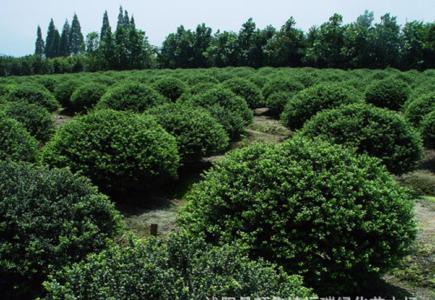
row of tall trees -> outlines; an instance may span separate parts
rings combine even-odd
[[[271,26],[259,29],[251,18],[244,23],[238,32],[220,31],[215,32],[203,23],[192,30],[180,25],[175,32],[168,35],[159,49],[150,45],[144,31],[136,28],[134,17],[121,7],[119,13],[116,28],[112,31],[107,12],[104,13],[101,31],[89,33],[84,40],[77,14],[74,16],[71,25],[66,21],[60,34],[51,19],[45,41],[40,27],[38,27],[35,48],[35,55],[21,58],[0,57],[0,75],[14,75],[109,70],[139,69],[156,67],[169,68],[183,68],[245,66],[257,67],[268,66],[300,67],[305,66],[339,68],[378,68],[393,67],[401,69],[422,69],[435,67],[435,22],[427,23],[416,21],[408,22],[401,27],[395,18],[388,13],[381,17],[379,23],[374,23],[373,13],[367,11],[350,24],[344,24],[342,16],[335,14],[326,22],[305,32],[297,28],[295,20],[291,17],[279,30]]]
[[[268,66],[282,66],[297,67],[302,66],[348,68],[374,68],[395,67],[403,69],[435,67],[435,23],[425,23],[416,21],[408,22],[401,28],[396,19],[389,14],[382,16],[379,23],[374,24],[373,13],[367,11],[351,24],[343,24],[343,19],[341,15],[335,14],[326,22],[318,27],[313,27],[306,33],[296,27],[296,22],[292,17],[278,30],[271,26],[261,29],[257,28],[253,20],[249,19],[242,27],[238,33],[217,31],[213,36],[211,28],[202,24],[192,31],[180,26],[175,33],[170,34],[163,43],[159,56],[159,61],[162,67],[170,67],[249,66],[253,67]]]

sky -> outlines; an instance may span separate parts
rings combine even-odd
[[[291,16],[295,18],[298,28],[305,30],[314,25],[319,25],[328,20],[331,15],[336,12],[343,15],[345,23],[352,22],[367,9],[374,12],[376,20],[382,15],[388,12],[397,17],[399,24],[412,20],[431,22],[435,21],[435,0],[278,0],[220,0],[216,1],[198,0],[94,0],[0,0],[0,54],[5,55],[21,56],[33,53],[36,36],[36,29],[39,24],[45,37],[49,21],[52,17],[60,31],[66,19],[71,20],[74,13],[78,15],[84,35],[92,31],[100,31],[103,13],[107,9],[113,29],[116,25],[116,20],[120,4],[126,9],[130,15],[134,15],[137,27],[145,31],[152,45],[160,46],[162,42],[169,33],[174,32],[179,25],[183,25],[187,28],[195,28],[197,24],[204,23],[216,30],[238,31],[243,23],[252,16],[258,27],[262,28],[270,24],[278,28]]]

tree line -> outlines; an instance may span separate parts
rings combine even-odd
[[[378,23],[374,23],[373,12],[366,11],[354,22],[344,25],[342,16],[338,14],[331,16],[328,21],[305,32],[297,28],[295,20],[291,17],[281,28],[277,29],[270,25],[262,29],[257,27],[252,19],[247,20],[238,32],[220,31],[213,32],[211,28],[202,23],[192,30],[180,25],[175,32],[168,35],[160,48],[150,45],[144,31],[137,29],[133,16],[129,17],[128,12],[120,7],[116,29],[112,32],[107,12],[104,13],[101,32],[91,32],[84,38],[77,15],[74,15],[71,25],[66,21],[60,34],[51,19],[45,41],[42,36],[42,29],[38,26],[34,55],[18,58],[0,57],[0,75],[15,75],[107,70],[122,70],[152,68],[197,68],[238,66],[261,67],[265,66],[284,67],[355,68],[381,68],[392,67],[402,69],[420,69],[433,68],[435,64],[435,22],[410,21],[400,27],[395,16],[388,14],[383,15]]]

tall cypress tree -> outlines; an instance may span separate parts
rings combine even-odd
[[[40,26],[38,26],[37,29],[37,38],[35,44],[35,55],[40,56],[44,55],[44,50],[45,46],[44,41],[42,37],[42,32]]]
[[[101,68],[105,69],[109,69],[113,68],[115,61],[115,46],[113,37],[109,20],[108,16],[106,11],[103,17],[103,22],[101,30],[100,43],[97,56],[98,56],[98,61]]]
[[[46,57],[49,58],[55,57],[59,56],[60,40],[60,35],[54,24],[54,22],[52,18],[51,20],[48,29],[47,34],[45,52]]]
[[[100,41],[102,41],[107,34],[110,33],[111,36],[111,29],[110,25],[107,11],[105,11],[104,14],[103,18],[103,22],[100,34]]]
[[[116,31],[118,31],[120,29],[124,27],[124,12],[122,6],[120,6],[119,10],[117,26]]]
[[[64,25],[63,28],[60,41],[60,55],[63,56],[68,56],[71,54],[70,35],[71,28],[70,27],[68,20],[66,20]]]
[[[84,52],[85,48],[84,39],[83,35],[81,31],[81,27],[78,18],[76,14],[74,14],[73,20],[71,25],[70,36],[70,41],[71,53],[76,55],[81,53]]]

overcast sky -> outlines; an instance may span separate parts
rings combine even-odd
[[[335,12],[343,14],[345,23],[353,21],[366,9],[374,11],[376,20],[384,13],[389,12],[398,18],[399,23],[403,24],[407,20],[419,20],[429,22],[435,21],[435,0],[279,0],[219,0],[215,1],[197,0],[97,0],[34,0],[0,0],[0,54],[19,56],[33,53],[37,26],[41,26],[45,38],[47,28],[50,18],[54,19],[56,25],[61,31],[65,18],[71,20],[73,13],[77,13],[82,26],[83,33],[100,30],[104,10],[108,11],[112,27],[115,27],[119,6],[122,5],[129,13],[134,15],[137,26],[145,31],[151,43],[155,45],[160,45],[164,38],[181,24],[188,28],[193,28],[198,24],[203,22],[214,29],[238,31],[242,23],[251,16],[260,28],[270,24],[278,28],[292,15],[295,19],[299,28],[306,30],[313,25],[318,25],[324,22]]]

